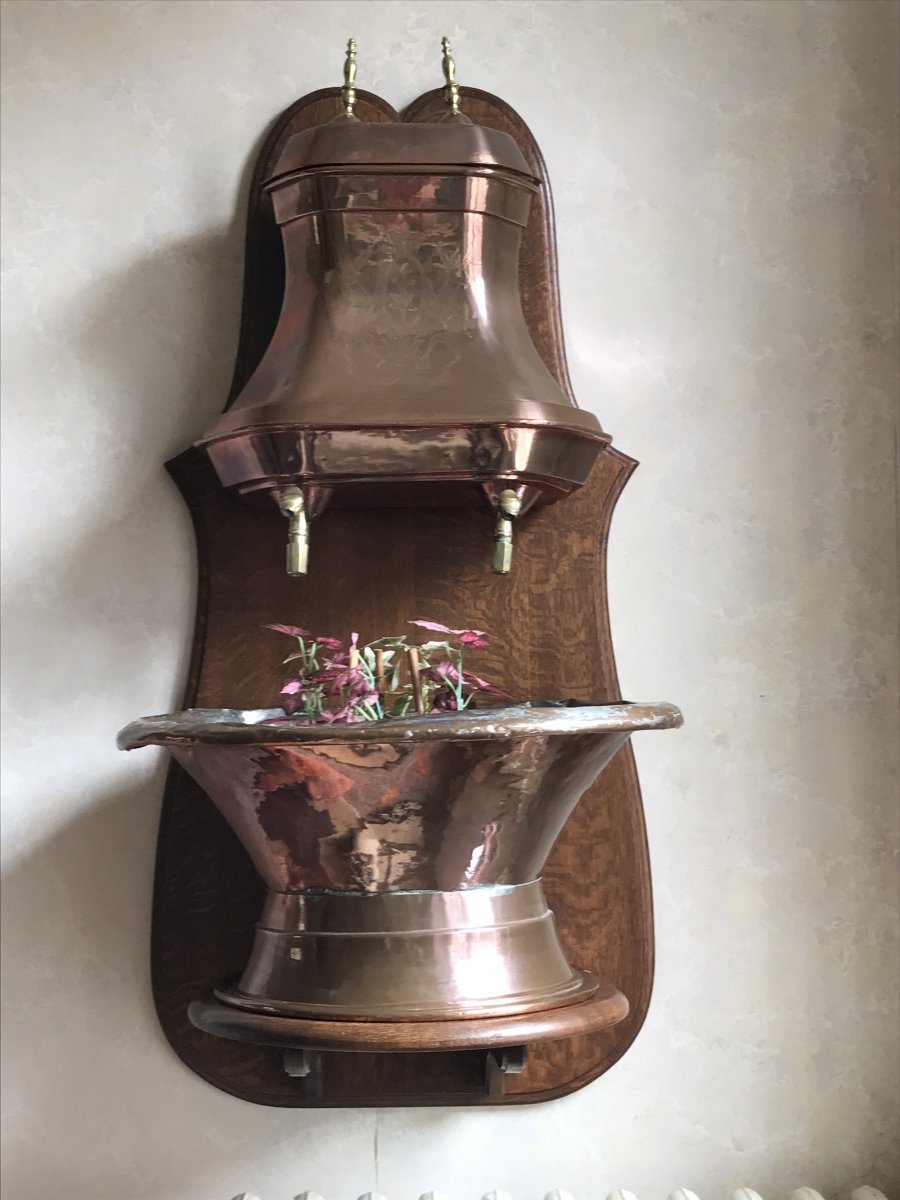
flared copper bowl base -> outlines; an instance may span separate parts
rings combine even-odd
[[[197,1029],[230,1040],[277,1047],[353,1052],[442,1051],[517,1046],[542,1041],[553,1041],[600,1031],[621,1022],[629,1012],[628,1000],[619,990],[601,983],[585,1000],[550,1009],[509,1016],[426,1021],[329,1020],[279,1016],[248,1011],[212,998],[192,1001],[187,1012],[191,1022]]]
[[[252,954],[241,978],[215,991],[218,999],[235,1007],[271,1015],[329,1020],[436,1021],[515,1015],[583,1001],[598,985],[592,976],[572,969],[564,956],[539,879],[527,883],[446,891],[269,893],[256,932]]]

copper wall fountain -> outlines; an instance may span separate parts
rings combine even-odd
[[[172,755],[158,851],[153,934],[153,988],[163,1028],[184,1062],[217,1086],[257,1103],[284,1105],[502,1103],[551,1098],[588,1082],[619,1058],[641,1027],[652,981],[652,918],[640,796],[627,739],[633,731],[677,726],[682,718],[672,705],[622,702],[612,661],[605,596],[605,543],[612,509],[634,463],[613,449],[595,417],[576,408],[566,374],[558,310],[549,191],[539,150],[519,117],[497,97],[457,86],[445,42],[445,84],[398,116],[383,100],[355,88],[355,46],[349,47],[344,86],[307,95],[278,119],[260,155],[251,187],[243,320],[231,401],[222,418],[170,466],[195,519],[201,565],[196,636],[185,712],[135,721],[119,735],[122,748],[165,745]],[[489,631],[485,665],[509,694],[529,702],[341,727],[304,724],[270,708],[280,681],[277,646],[261,626],[286,617],[312,629],[374,637],[423,614]]]

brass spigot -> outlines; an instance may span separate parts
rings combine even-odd
[[[343,116],[348,117],[354,117],[354,112],[357,96],[355,84],[356,74],[356,55],[357,45],[355,39],[351,38],[348,40],[344,67],[344,81],[341,93],[341,99],[343,107]]]
[[[499,504],[494,536],[494,549],[492,563],[492,571],[497,574],[508,574],[511,568],[513,552],[513,523],[521,511],[522,501],[515,491],[506,488],[497,499]]]
[[[309,524],[303,492],[297,487],[285,488],[278,498],[278,508],[289,521],[286,555],[286,573],[291,576],[303,576],[307,574],[309,550]]]

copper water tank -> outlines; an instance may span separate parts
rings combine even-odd
[[[328,503],[461,504],[487,499],[513,516],[535,504],[555,500],[585,482],[601,447],[609,440],[593,415],[578,409],[550,374],[530,340],[517,287],[520,240],[538,184],[517,144],[505,133],[478,126],[457,112],[437,122],[375,124],[345,116],[290,138],[266,184],[283,238],[287,278],[280,318],[266,353],[235,404],[201,438],[223,484],[244,493],[269,493],[288,515],[300,512],[304,523]]]

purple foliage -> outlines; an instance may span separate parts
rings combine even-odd
[[[358,632],[352,632],[348,644],[335,637],[315,635],[294,625],[272,624],[265,627],[296,639],[298,648],[283,661],[291,666],[292,676],[281,690],[284,711],[292,719],[310,724],[325,723],[330,724],[353,723],[408,715],[415,711],[412,678],[402,681],[399,667],[408,651],[414,647],[402,637],[380,638],[374,645],[380,647],[386,680],[376,679],[376,653],[372,646],[360,644]],[[454,628],[429,620],[416,620],[408,623],[445,637],[416,646],[419,655],[421,690],[426,713],[460,711],[473,704],[478,693],[504,697],[508,694],[474,674],[463,669],[464,650],[489,646],[484,631]]]

